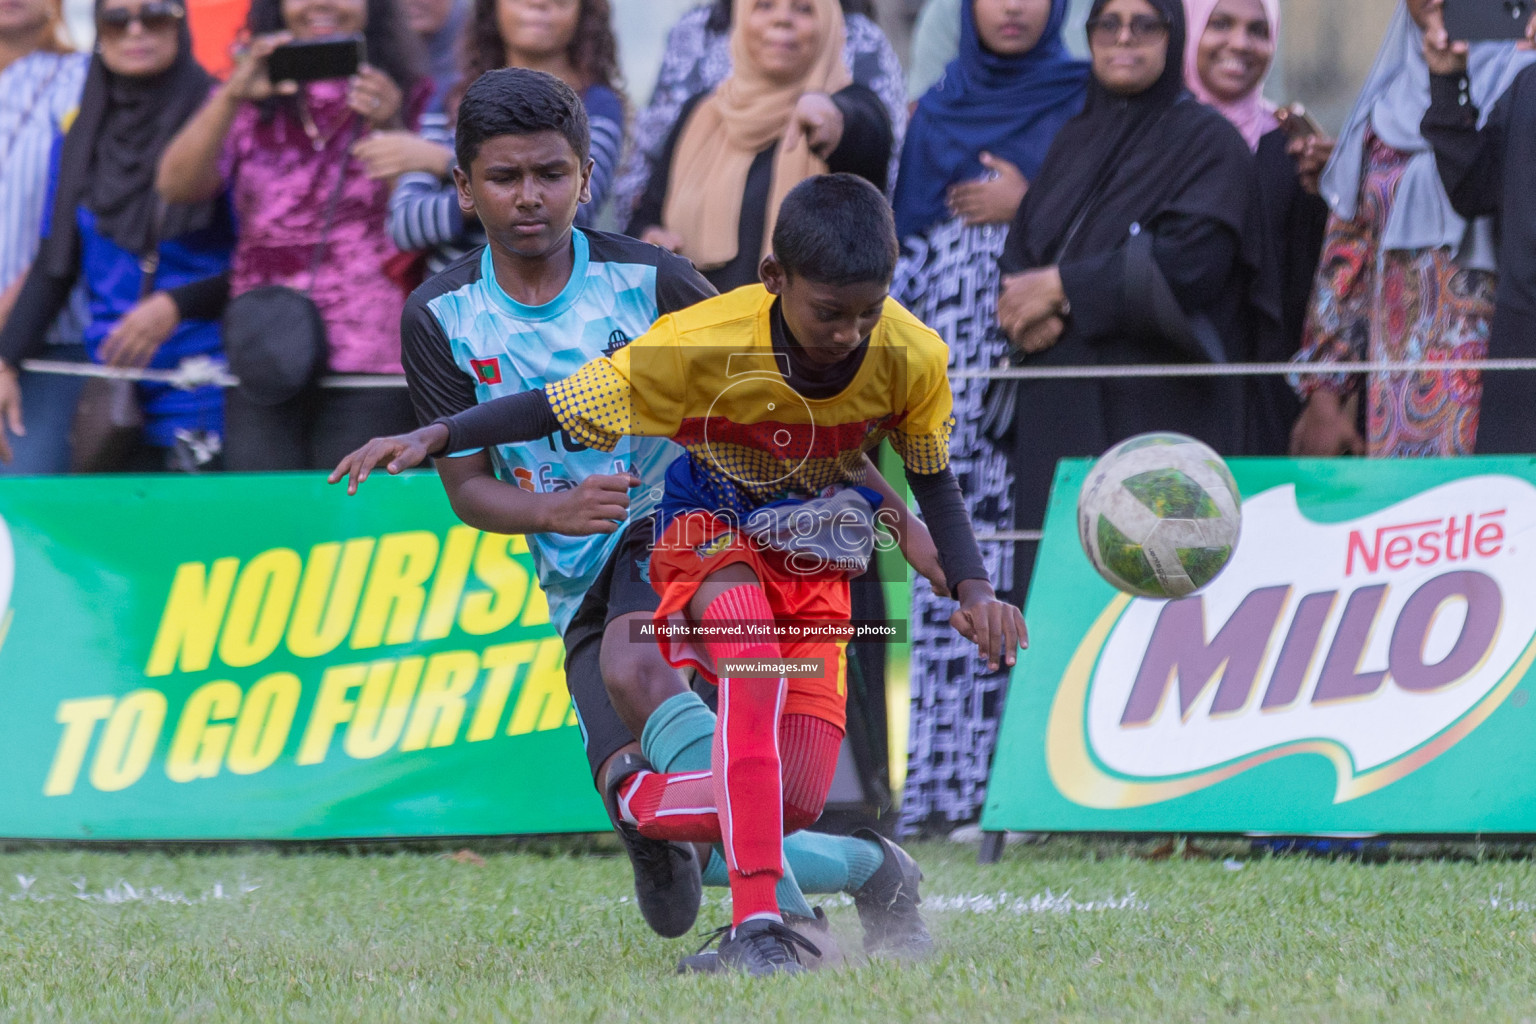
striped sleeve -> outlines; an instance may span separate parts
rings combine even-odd
[[[412,172],[401,176],[390,199],[387,222],[388,231],[397,248],[407,252],[432,250],[448,246],[460,240],[466,226],[458,204],[456,188],[451,178],[445,181],[430,173]],[[454,136],[443,114],[425,114],[418,134],[426,141],[452,149],[454,145]]]
[[[590,186],[592,200],[580,210],[577,219],[578,226],[591,227],[595,225],[611,192],[622,158],[625,139],[625,121],[623,104],[615,93],[601,86],[594,86],[586,91],[583,98],[588,113],[591,135],[591,155],[594,165]]]
[[[430,250],[456,242],[464,232],[464,218],[459,206],[456,188],[451,184],[444,184],[434,175],[423,173],[412,173],[401,176],[390,198],[388,217],[388,231],[397,248],[409,252]]]
[[[0,73],[0,91],[8,102],[0,108],[0,217],[0,291],[11,286],[27,271],[47,230],[45,222],[50,198],[50,173],[55,148],[80,97],[87,61],[85,55],[33,53],[14,61]]]

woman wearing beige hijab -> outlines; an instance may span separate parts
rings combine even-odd
[[[892,146],[892,125],[875,92],[853,83],[841,56],[844,40],[843,15],[838,0],[737,0],[731,46],[734,72],[712,92],[696,97],[686,105],[652,172],[649,185],[628,228],[630,234],[685,255],[722,291],[758,281],[758,264],[767,251],[779,205],[787,192],[805,178],[833,170],[859,174],[883,189]]]

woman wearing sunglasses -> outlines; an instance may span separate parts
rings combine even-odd
[[[1195,101],[1183,85],[1186,24],[1181,0],[1097,0],[1088,23],[1093,68],[1085,110],[1060,131],[1014,222],[1002,256],[998,319],[1021,365],[1104,365],[1234,361],[1245,357],[1257,329],[1278,330],[1278,289],[1272,273],[1266,274],[1254,158],[1239,131],[1216,111]],[[1123,379],[1020,382],[1012,448],[1017,485],[1015,503],[1018,528],[1039,529],[1056,463],[1062,457],[1096,455],[1120,440],[1152,430],[1188,433],[1229,454],[1241,443],[1241,381],[1234,379]],[[1014,562],[1021,597],[1034,559],[1032,551],[1020,551]]]
[[[193,203],[160,204],[154,192],[155,167],[165,144],[206,98],[213,81],[193,57],[183,7],[167,0],[101,0],[96,9],[97,43],[78,112],[54,160],[53,201],[38,254],[0,338],[0,358],[10,365],[34,354],[77,280],[85,281],[90,307],[83,340],[91,360],[115,366],[171,368],[190,356],[220,354],[220,330],[210,318],[221,300],[233,239],[231,212],[222,193]],[[136,388],[145,423],[136,449],[116,468],[143,471],[208,468],[218,457],[223,419],[222,395],[216,387],[181,392],[166,385],[145,383]],[[19,402],[9,375],[0,373],[0,406],[13,413]]]
[[[0,328],[4,325],[38,249],[53,150],[64,129],[65,118],[77,106],[89,58],[71,51],[65,38],[59,0],[16,0],[0,5]],[[52,375],[20,374],[7,367],[0,370],[0,389],[11,393],[19,386],[22,402],[31,413],[26,435],[21,437],[20,405],[12,404],[10,423],[0,425],[0,473],[31,474],[64,472],[68,466],[68,428],[80,381]],[[55,345],[48,350],[49,359],[83,360],[77,320],[54,332]]]
[[[234,299],[269,285],[306,293],[322,322],[324,337],[300,352],[283,346],[284,337],[258,339],[285,362],[310,364],[318,358],[334,374],[401,374],[399,326],[406,291],[390,272],[401,262],[385,228],[389,185],[369,178],[352,151],[356,142],[376,131],[415,128],[432,90],[419,47],[394,0],[254,0],[247,23],[253,38],[228,81],[219,86],[166,150],[157,183],[167,201],[197,201],[229,187],[240,225],[229,292]],[[228,394],[228,469],[245,471],[294,470],[330,466],[370,437],[411,429],[416,422],[404,387],[316,389],[310,380],[282,399],[241,387]],[[269,56],[282,44],[362,34],[368,59],[353,76],[308,82],[273,82],[266,67]],[[259,332],[261,325],[231,320],[230,331]]]

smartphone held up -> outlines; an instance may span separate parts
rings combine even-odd
[[[1516,41],[1525,39],[1536,10],[1536,0],[1444,0],[1443,13],[1447,36],[1451,40],[1461,42]]]
[[[1299,103],[1293,103],[1276,110],[1276,118],[1290,140],[1303,140],[1324,135],[1324,130],[1318,121]]]
[[[366,60],[365,44],[362,35],[349,35],[320,39],[290,42],[275,49],[267,59],[267,72],[272,83],[289,82],[300,84],[330,79],[349,78],[357,73]]]

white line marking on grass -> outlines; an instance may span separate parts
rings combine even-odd
[[[121,879],[99,891],[89,891],[87,879],[79,877],[70,880],[75,892],[67,894],[36,892],[37,877],[17,873],[18,891],[6,895],[9,901],[20,902],[45,903],[71,899],[79,902],[107,905],[119,905],[133,903],[166,904],[190,906],[241,898],[259,889],[261,885],[248,883],[244,878],[231,889],[226,889],[222,882],[215,882],[211,889],[192,897],[179,890],[171,890],[158,885],[141,888]]]
[[[1525,900],[1520,900],[1504,897],[1503,892],[1502,884],[1481,904],[1492,910],[1510,913],[1526,913],[1536,911],[1536,903]]]
[[[1023,896],[1007,892],[946,895],[925,894],[920,906],[923,911],[981,914],[1005,913],[1020,916],[1032,914],[1049,914],[1098,913],[1114,911],[1142,911],[1150,909],[1150,904],[1131,891],[1120,897],[1083,901],[1074,898],[1071,890],[1058,894],[1047,888],[1044,892]],[[824,897],[823,905],[854,906],[853,898],[845,893]]]
[[[966,894],[951,896],[928,895],[923,898],[922,909],[934,912],[956,912],[978,914],[1007,913],[1019,916],[1034,914],[1050,914],[1099,913],[1113,911],[1145,911],[1151,906],[1131,891],[1120,897],[1081,901],[1073,898],[1071,890],[1058,894],[1048,890],[1028,896],[1015,896],[1005,891],[994,894]]]

